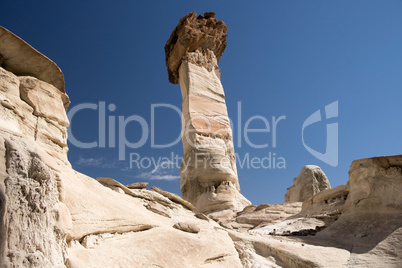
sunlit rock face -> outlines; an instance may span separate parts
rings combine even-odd
[[[59,165],[71,167],[67,157],[67,127],[69,123],[65,112],[70,101],[64,90],[64,82],[63,75],[57,65],[31,47],[22,40],[4,28],[0,26],[0,267],[63,267],[67,254],[67,244],[65,239],[71,228],[71,216],[69,210],[65,204],[61,202],[64,198],[64,193],[60,173],[55,167]]]
[[[227,26],[221,21],[217,21],[213,13],[206,13],[202,16],[196,17],[196,13],[191,13],[182,18],[172,34],[165,47],[167,64],[170,82],[180,84],[183,101],[182,105],[183,121],[183,127],[182,136],[184,155],[180,171],[181,177],[181,189],[183,198],[194,204],[198,211],[210,213],[209,212],[225,211],[230,212],[241,210],[251,203],[240,194],[240,188],[237,173],[232,134],[225,101],[225,95],[220,79],[220,70],[218,66],[218,61],[226,46]]]
[[[302,168],[298,177],[294,178],[293,182],[293,186],[289,187],[285,195],[285,202],[303,202],[320,192],[327,189],[330,189],[331,187],[330,183],[327,177],[320,167],[313,165],[307,165]]]
[[[217,228],[217,223],[206,218],[200,219],[195,217],[193,205],[177,196],[154,187],[149,190],[143,189],[146,185],[129,185],[131,189],[110,178],[97,178],[101,183],[72,169],[67,157],[67,121],[66,111],[69,101],[64,89],[63,75],[57,65],[8,30],[0,27],[0,267],[27,267],[31,268],[54,267],[184,267],[242,267],[233,242],[225,231]]]

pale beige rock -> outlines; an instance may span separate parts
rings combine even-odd
[[[266,225],[283,221],[289,217],[296,214],[300,212],[302,203],[296,203],[287,203],[271,205],[267,206],[267,204],[261,207],[257,211],[257,207],[250,207],[244,211],[240,213],[234,220],[238,223],[245,224],[249,224],[255,227],[259,225]]]
[[[7,71],[0,66],[0,116],[0,128],[12,133],[31,137],[35,139],[37,117],[33,115],[33,108],[20,98],[20,82],[18,77],[12,73]]]
[[[220,81],[220,70],[217,64],[226,46],[227,26],[221,21],[217,21],[214,17],[215,13],[206,13],[198,18],[194,12],[183,17],[173,32],[165,47],[166,61],[169,77],[169,81],[176,84],[180,83],[183,100],[182,106],[183,122],[183,129],[182,136],[184,155],[180,171],[181,177],[181,190],[183,198],[193,204],[199,212],[216,214],[212,217],[232,217],[235,212],[240,211],[246,206],[251,204],[245,197],[241,195],[237,172],[231,128],[226,107],[224,91]]]
[[[150,229],[157,225],[151,222],[157,222],[156,217],[161,217],[150,212],[139,202],[135,202],[133,197],[121,194],[103,186],[93,179],[74,171],[69,167],[58,166],[60,177],[63,181],[66,194],[65,200],[62,202],[69,208],[71,215],[73,224],[73,228],[67,239],[78,239],[91,234],[137,231]]]
[[[238,231],[243,232],[247,231],[255,227],[254,225],[245,223],[240,223],[230,220],[222,220],[224,221],[219,221],[219,224],[223,227],[234,230]]]
[[[170,218],[171,217],[167,208],[158,203],[154,202],[149,202],[145,207],[149,210],[155,213],[163,216],[166,217]]]
[[[137,267],[141,268],[152,267],[227,267],[239,268],[242,267],[236,250],[231,240],[225,231],[209,229],[205,231],[201,230],[198,234],[190,233],[177,230],[171,227],[161,227],[141,232],[127,233],[110,238],[103,241],[98,240],[98,244],[90,249],[86,249],[80,244],[76,244],[69,249],[69,260],[68,267],[86,267],[90,268],[105,267]]]
[[[49,119],[55,121],[62,126],[67,127],[69,123],[66,113],[66,109],[64,107],[64,103],[68,102],[68,96],[55,87],[47,83],[32,77],[28,76],[19,77],[20,83],[20,95],[21,99],[29,104],[34,110],[33,112],[36,116]]]
[[[301,215],[306,216],[311,216],[331,218],[335,220],[344,212],[345,208],[344,204],[349,194],[349,190],[347,189],[347,185],[342,185],[337,187],[325,190],[320,192],[304,202],[303,202]]]
[[[205,214],[201,213],[195,213],[195,216],[200,219],[204,220],[209,221],[209,219]]]
[[[198,233],[200,230],[200,228],[194,224],[190,223],[182,222],[180,222],[175,224],[174,223],[173,227],[179,230],[190,233]]]
[[[285,237],[274,237],[270,236],[258,237],[231,231],[230,235],[234,241],[242,259],[243,267],[294,267],[300,268],[323,267],[347,267],[350,255],[349,251],[331,246],[327,245],[310,245],[298,240]],[[267,266],[258,266],[262,264]]]
[[[118,193],[120,193],[125,194],[124,190],[119,187],[115,186],[106,186],[109,188]]]
[[[145,189],[148,185],[150,183],[146,182],[136,182],[138,183],[133,183],[125,186],[128,188],[131,189]]]
[[[41,156],[42,150],[32,142],[2,133],[0,140],[1,171],[0,178],[0,200],[2,200],[0,207],[0,267],[16,267],[59,267],[63,265],[66,257],[67,246],[65,238],[71,228],[71,221],[69,220],[68,209],[57,201],[59,196],[57,182],[54,173]]]
[[[133,197],[142,198],[150,201],[154,201],[166,206],[172,208],[176,207],[174,203],[164,196],[154,191],[150,191],[139,189],[130,189],[125,186],[119,182],[114,180],[111,178],[98,177],[97,180],[101,183],[108,187],[117,187],[121,188],[124,192],[125,193]]]
[[[303,209],[299,215],[304,216],[308,215],[320,218],[325,220],[332,219],[331,225],[318,233],[315,240],[324,241],[351,251],[349,266],[354,267],[398,267],[402,262],[402,253],[394,245],[402,243],[402,200],[401,196],[402,188],[402,154],[397,156],[377,157],[353,161],[349,173],[350,179],[346,185],[324,191],[303,203]]]
[[[109,267],[122,266],[129,267],[134,264],[138,267],[148,267],[155,263],[164,267],[200,265],[209,259],[213,259],[218,255],[224,255],[220,262],[212,262],[212,266],[217,263],[237,267],[241,267],[237,254],[231,241],[225,232],[214,229],[213,225],[203,220],[197,220],[192,212],[179,206],[167,211],[171,214],[172,219],[157,214],[146,209],[143,204],[150,201],[139,197],[134,197],[127,194],[122,195],[102,186],[94,180],[84,180],[88,185],[77,185],[81,179],[72,183],[65,182],[70,186],[74,184],[77,191],[72,198],[72,189],[67,189],[67,203],[75,209],[70,208],[75,226],[75,234],[71,238],[85,241],[84,245],[90,248],[90,250],[79,244],[72,243],[68,249],[69,267]],[[201,227],[205,232],[201,237],[193,238],[194,234],[176,231],[172,227],[177,221],[194,223]],[[91,238],[87,239],[85,237],[103,233],[116,233],[123,233],[106,239]],[[174,251],[182,252],[192,249],[188,254],[178,254]],[[145,191],[160,196],[157,192],[143,190],[136,191]],[[210,249],[210,243],[217,243]],[[157,203],[159,208],[166,207]],[[143,225],[134,225],[140,223]]]
[[[387,212],[397,212],[402,211],[402,171],[402,155],[398,155],[394,156],[378,157],[356,160],[352,162],[349,172],[350,179],[348,183],[349,196],[346,201],[346,206],[351,206],[354,211],[365,212],[372,212],[376,211]]]
[[[67,236],[70,236],[71,232],[73,228],[73,223],[70,211],[68,207],[64,204],[64,203],[60,202],[54,206],[54,210],[53,212],[55,215],[56,223],[55,227]]]
[[[183,199],[179,196],[176,194],[165,191],[155,186],[154,186],[149,190],[154,191],[168,198],[172,201],[179,204],[184,205],[182,206],[192,211],[194,211],[196,210],[194,206],[189,202]]]
[[[64,77],[61,71],[57,65],[45,56],[36,50],[20,38],[0,25],[0,49],[1,67],[19,76],[27,75],[38,78],[38,79],[55,86],[57,88],[62,92],[65,92],[64,85]]]
[[[201,206],[207,204],[215,210],[206,217],[183,207],[184,202],[178,196],[156,188],[151,191],[143,189],[131,189],[110,178],[100,179],[107,187],[93,179],[73,170],[67,159],[64,133],[66,125],[63,119],[63,93],[39,78],[20,77],[0,67],[0,267],[217,267],[400,267],[402,256],[400,249],[402,242],[402,155],[356,160],[351,165],[349,182],[345,185],[322,191],[305,201],[300,212],[301,203],[265,204],[258,206],[245,205],[242,197],[231,199],[239,193],[236,180],[224,180],[236,169],[213,167],[221,172],[215,177],[205,178],[200,182],[209,187],[200,196]],[[193,137],[200,151],[221,157],[232,154],[230,146],[225,147],[228,131],[224,106],[216,104],[216,112],[201,99],[211,97],[215,103],[224,103],[224,95],[216,83],[209,87],[204,83],[210,74],[219,77],[211,52],[206,51],[186,54],[184,61],[195,66],[186,67],[200,74],[197,81],[201,86],[194,89],[185,117],[196,131]],[[314,236],[282,237],[281,233],[310,229],[323,224],[328,226]],[[213,126],[209,131],[195,116],[202,114],[212,118]],[[0,35],[0,55],[7,55],[2,50],[7,42],[14,46],[13,39],[2,42],[10,34]],[[21,50],[21,55],[16,55],[18,64],[31,54]],[[44,58],[36,65],[27,59],[28,66],[41,66],[49,60]],[[210,131],[222,128],[226,134],[209,135]],[[35,85],[32,89],[24,90],[26,80]],[[155,213],[155,208],[169,215],[168,217]],[[56,113],[51,112],[49,103],[55,106]],[[30,49],[23,44],[17,48]],[[236,207],[244,207],[235,214]],[[191,148],[188,142],[184,150]],[[120,189],[117,193],[109,188]]]
[[[60,180],[58,164],[71,168],[67,159],[66,128],[68,122],[65,110],[68,106],[68,98],[64,91],[64,82],[62,73],[55,64],[14,35],[0,26],[0,54],[3,59],[0,69],[0,133],[1,155],[5,157],[1,160],[0,197],[2,201],[0,207],[0,266],[5,267],[41,267],[64,267],[64,263],[67,257],[67,246],[66,239],[73,231],[73,223],[69,207],[60,201],[64,198],[63,182]],[[34,75],[45,80],[54,82],[58,89],[52,85],[33,77],[21,76],[28,74]]]
[[[66,128],[69,124],[64,106],[63,99],[68,99],[68,96],[51,85],[32,77],[18,77],[0,67],[0,124],[0,128],[25,137],[30,137],[45,146],[42,147],[59,160],[69,165],[67,158],[67,130]]]
[[[325,174],[320,167],[312,165],[308,165],[303,167],[298,177],[294,178],[293,182],[293,186],[289,187],[285,196],[285,202],[302,202],[308,199],[321,191],[332,188],[329,181]]]

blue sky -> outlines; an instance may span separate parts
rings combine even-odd
[[[180,193],[178,169],[170,161],[183,155],[181,142],[167,148],[151,148],[152,130],[144,136],[144,130],[138,122],[128,122],[123,133],[118,121],[142,117],[150,129],[152,105],[167,104],[180,108],[182,100],[179,85],[169,84],[165,63],[164,45],[181,17],[192,11],[202,14],[213,10],[217,17],[228,25],[228,45],[219,63],[229,116],[233,122],[235,150],[239,160],[244,162],[246,157],[267,161],[267,157],[283,159],[286,165],[281,168],[243,167],[237,166],[242,193],[254,204],[283,202],[285,192],[305,164],[318,165],[325,171],[333,187],[347,183],[349,166],[356,159],[376,156],[400,154],[402,131],[401,120],[402,72],[402,1],[231,1],[230,5],[222,1],[130,1],[71,3],[56,1],[8,1],[2,4],[0,24],[19,36],[58,64],[65,76],[67,92],[72,103],[70,109],[80,105],[92,104],[97,110],[85,109],[77,112],[70,123],[74,138],[82,142],[98,142],[98,147],[89,149],[76,147],[70,140],[69,159],[75,169],[92,177],[111,177],[125,184],[144,180],[171,192]],[[322,120],[304,129],[304,142],[314,150],[324,153],[326,148],[326,124],[338,124],[338,164],[334,167],[312,156],[302,144],[302,127],[306,119],[317,110],[321,110]],[[154,108],[154,141],[158,144],[166,144],[175,140],[180,134],[181,123],[178,114],[172,108]],[[268,119],[271,132],[248,133],[249,141],[258,145],[269,144],[264,149],[248,145],[244,135],[245,122],[254,116]],[[125,147],[125,160],[119,160],[119,148],[109,143],[109,128],[117,146],[119,134],[134,144],[144,137],[146,143],[135,149]],[[324,111],[325,105],[338,101],[338,117],[326,119]],[[129,154],[151,164],[147,168],[130,167]],[[99,130],[99,112],[104,102],[105,107],[106,131]],[[287,117],[277,124],[275,149],[273,145],[272,118]],[[247,128],[261,129],[265,127],[263,120],[254,119]],[[100,149],[99,131],[105,138],[105,147]],[[109,124],[109,117],[116,121],[116,128]]]

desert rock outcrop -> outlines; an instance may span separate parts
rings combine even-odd
[[[223,22],[216,19],[214,13],[206,13],[197,17],[194,11],[181,19],[165,45],[166,61],[169,77],[169,81],[175,84],[180,83],[183,100],[182,107],[183,129],[182,136],[184,155],[180,171],[181,177],[181,190],[184,199],[189,201],[196,207],[198,211],[206,213],[228,211],[241,211],[245,206],[250,205],[249,201],[240,194],[240,188],[237,173],[232,134],[225,101],[225,96],[220,79],[220,70],[217,64],[226,46],[227,26]]]
[[[111,178],[98,178],[98,181],[73,170],[67,158],[66,129],[68,123],[65,114],[68,97],[59,85],[48,80],[49,75],[42,76],[29,69],[38,66],[60,78],[62,74],[56,65],[13,34],[2,28],[0,33],[0,55],[9,56],[14,53],[19,62],[27,61],[24,73],[17,72],[21,66],[11,64],[10,58],[0,57],[11,65],[0,67],[0,267],[62,267],[73,268],[90,267],[247,267],[401,267],[402,221],[402,155],[355,160],[350,167],[348,183],[331,189],[322,190],[305,201],[280,204],[249,205],[231,217],[223,214],[194,212],[194,206],[179,196],[153,186],[150,191],[138,184],[130,188]],[[238,200],[244,206],[244,199],[232,199],[239,193],[237,180],[220,180],[212,176],[212,181],[219,181],[219,185],[208,185],[209,181],[203,181],[218,198],[229,202],[212,204],[202,201],[216,209],[228,208],[233,212],[233,200]],[[178,68],[187,68],[211,75],[206,68],[184,61]],[[196,148],[211,155],[223,155],[226,151],[211,151],[208,143]],[[211,55],[222,52],[223,41],[209,52],[197,52]],[[227,179],[236,172],[223,169],[221,175]],[[214,22],[211,12],[198,20],[210,20]],[[184,79],[180,70],[177,79]],[[195,74],[184,72],[189,78]],[[195,19],[195,14],[184,17]]]
[[[307,200],[321,191],[332,188],[329,181],[325,174],[320,167],[313,165],[308,165],[303,167],[298,177],[294,178],[293,182],[293,186],[289,187],[285,196],[285,202],[302,202]]]
[[[323,191],[312,198],[304,202],[299,216],[317,217],[327,221],[330,225],[322,231],[317,234],[317,239],[324,241],[329,241],[333,244],[340,245],[344,248],[350,249],[351,255],[348,262],[351,267],[399,267],[402,263],[402,254],[396,245],[402,244],[402,155],[397,155],[356,160],[352,162],[349,172],[350,179],[347,184]]]
[[[62,73],[54,63],[4,28],[0,28],[0,51],[3,61],[0,70],[0,267],[134,267],[166,267],[195,266],[216,267],[217,263],[231,267],[242,267],[233,243],[228,234],[213,221],[206,221],[198,218],[186,206],[192,208],[191,204],[172,194],[167,197],[157,192],[143,189],[131,189],[110,178],[98,178],[105,186],[93,179],[73,170],[67,158],[67,136],[66,128],[68,124],[66,113],[68,98],[64,91],[64,79],[58,83],[49,78],[63,78]],[[190,233],[175,229],[174,225],[183,222],[195,232],[199,227],[199,234]],[[168,217],[154,212],[163,211]]]

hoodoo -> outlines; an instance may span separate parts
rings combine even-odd
[[[220,70],[218,66],[218,62],[226,46],[227,26],[223,21],[218,21],[213,12],[206,13],[197,17],[194,11],[181,19],[165,45],[166,61],[170,82],[174,84],[180,84],[183,101],[182,105],[183,121],[183,129],[182,136],[184,155],[180,171],[181,177],[181,189],[183,198],[194,204],[198,211],[207,213],[224,211],[228,212],[241,210],[250,203],[245,197],[240,194],[240,188],[237,173],[232,134],[225,101],[225,96],[220,79]]]

